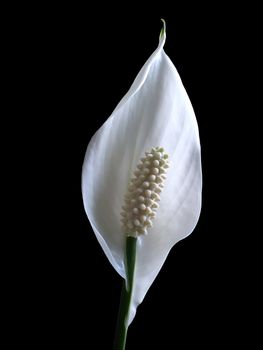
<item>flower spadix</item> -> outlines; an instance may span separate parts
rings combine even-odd
[[[130,182],[127,193],[124,198],[125,200],[125,205],[121,207],[123,209],[121,213],[124,233],[128,236],[137,237],[148,232],[146,231],[153,226],[152,220],[156,217],[156,211],[159,207],[160,195],[164,186],[163,183],[166,178],[166,170],[169,166],[168,156],[161,147],[157,147],[152,149],[151,152],[146,152],[144,157],[141,160],[134,172],[134,176]]]
[[[135,314],[137,305],[141,303],[146,293],[157,275],[173,245],[190,234],[194,228],[200,215],[202,182],[200,147],[198,128],[194,112],[177,70],[163,50],[166,34],[164,29],[161,33],[158,47],[143,66],[128,92],[119,103],[112,114],[92,138],[87,149],[83,166],[82,181],[82,191],[85,210],[95,234],[109,261],[120,275],[127,280],[125,265],[125,243],[127,236],[137,237],[137,253],[131,305],[127,322],[130,324]]]

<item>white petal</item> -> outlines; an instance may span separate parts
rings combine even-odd
[[[200,147],[198,129],[194,113],[190,102],[177,71],[163,49],[165,38],[165,33],[161,38],[157,49],[144,65],[134,82],[129,91],[120,102],[110,117],[92,138],[87,150],[83,166],[82,187],[84,204],[86,212],[96,235],[106,255],[116,270],[125,278],[125,273],[123,261],[124,239],[121,227],[120,217],[121,207],[124,202],[123,198],[133,171],[144,153],[153,147],[162,146],[169,155],[171,164],[167,172],[167,179],[161,195],[160,205],[152,227],[147,235],[139,238],[135,285],[129,322],[131,322],[135,314],[137,305],[141,303],[148,289],[158,273],[170,250],[174,244],[191,233],[197,222],[200,213],[202,181]]]

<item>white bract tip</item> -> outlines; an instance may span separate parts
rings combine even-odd
[[[146,156],[141,159],[141,163],[139,164],[134,172],[133,185],[129,185],[128,188],[129,196],[131,196],[130,204],[122,207],[123,211],[121,213],[124,232],[127,236],[131,236],[136,237],[147,233],[147,229],[153,226],[151,219],[154,218],[152,210],[156,210],[159,206],[157,203],[161,199],[159,195],[161,191],[160,186],[156,183],[162,183],[165,179],[160,176],[154,176],[164,171],[164,165],[168,164],[167,158],[168,158],[163,148],[156,147],[151,150],[151,152],[145,152]],[[144,196],[140,194],[144,191]]]

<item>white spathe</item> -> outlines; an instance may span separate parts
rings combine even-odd
[[[121,227],[120,214],[128,184],[132,174],[145,152],[156,146],[163,147],[169,155],[170,164],[156,217],[153,222],[153,226],[145,236],[139,236],[137,244],[137,260],[134,284],[134,290],[128,323],[131,323],[135,315],[137,306],[141,303],[147,291],[153,282],[173,245],[190,234],[194,228],[200,216],[202,181],[200,143],[197,123],[192,106],[176,69],[163,49],[166,36],[165,30],[160,37],[159,45],[142,68],[128,92],[122,99],[108,119],[92,138],[87,149],[83,166],[82,179],[82,189],[84,205],[88,217],[97,238],[108,259],[119,274],[125,278],[124,257],[124,251],[125,237]]]

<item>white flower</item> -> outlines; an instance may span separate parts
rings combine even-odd
[[[189,99],[176,69],[163,49],[166,36],[165,29],[161,33],[158,47],[143,66],[127,94],[122,99],[108,119],[92,138],[88,146],[83,166],[82,181],[83,200],[87,215],[97,238],[108,259],[119,274],[125,279],[124,250],[126,234],[138,236],[137,243],[137,257],[134,281],[134,287],[128,324],[133,320],[137,305],[141,303],[147,291],[157,275],[173,245],[190,234],[194,228],[200,215],[202,182],[200,147],[198,128],[194,112]],[[164,181],[159,194],[158,203],[159,209],[155,208],[152,220],[139,211],[146,210],[150,201],[144,201],[153,195],[149,192],[143,194],[141,199],[137,196],[134,201],[143,201],[140,209],[137,204],[132,206],[129,202],[133,197],[128,198],[128,207],[124,199],[134,172],[145,152],[161,153],[161,159],[164,154],[155,147],[162,147],[169,156],[169,167]],[[157,162],[154,162],[156,170],[152,171],[153,165],[143,173],[143,169],[138,169],[137,176],[143,175],[152,177],[150,181],[155,182],[159,171]],[[134,180],[134,187],[132,193],[142,186]],[[122,212],[124,228],[130,227],[130,232],[123,230],[120,212]],[[134,226],[141,227],[141,232],[135,230]],[[149,224],[142,226],[146,220]],[[146,183],[145,191],[149,188]]]

